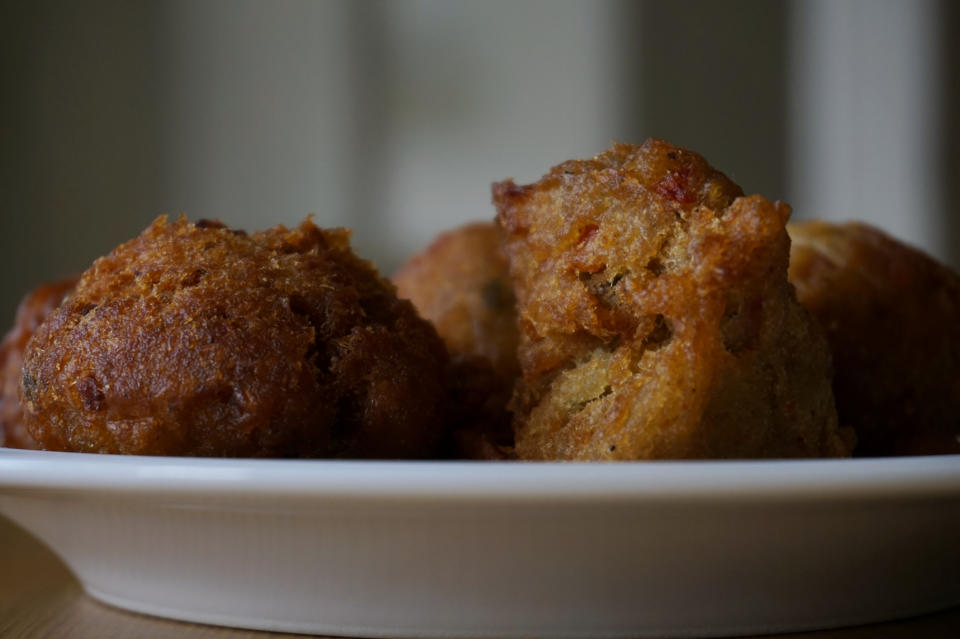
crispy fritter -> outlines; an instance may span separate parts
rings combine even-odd
[[[474,223],[439,235],[425,250],[411,258],[393,277],[399,297],[411,300],[422,316],[431,321],[452,354],[483,357],[489,360],[497,372],[506,379],[514,379],[519,373],[516,354],[518,339],[515,303],[507,260],[502,251],[502,232],[494,223]]]
[[[37,449],[38,445],[33,439],[23,424],[23,418],[19,397],[19,389],[24,350],[28,341],[36,331],[40,324],[56,309],[75,286],[78,278],[73,276],[40,286],[29,293],[21,302],[17,310],[14,325],[0,344],[0,444],[13,448]]]
[[[863,223],[837,224],[811,222],[788,227],[793,243],[789,275],[799,299],[824,328],[833,353],[835,370],[834,391],[841,423],[855,427],[858,441],[855,455],[894,455],[960,453],[960,295],[960,276],[926,255]]]
[[[506,247],[517,298],[521,335],[519,358],[523,376],[513,397],[518,456],[528,459],[575,459],[716,458],[838,456],[850,454],[849,434],[839,430],[830,383],[830,358],[826,342],[798,302],[786,278],[789,242],[785,229],[790,207],[755,196],[743,197],[740,188],[694,153],[653,139],[638,147],[620,144],[590,160],[564,162],[533,185],[518,186],[509,180],[493,186],[499,221],[507,232]]]
[[[447,376],[450,389],[454,434],[452,456],[476,459],[502,459],[509,456],[512,445],[511,416],[506,407],[515,381],[519,374],[516,351],[519,337],[516,325],[516,310],[508,264],[502,249],[502,232],[494,223],[473,223],[441,234],[424,250],[411,258],[393,277],[399,297],[411,300],[422,316],[433,323],[452,356],[451,369]]]
[[[81,278],[73,294],[39,329],[25,352],[22,385],[26,425],[42,447],[53,450],[166,455],[296,457],[421,457],[431,455],[444,433],[443,381],[446,353],[432,326],[418,317],[410,302],[397,300],[392,286],[349,250],[348,230],[321,230],[308,220],[292,231],[279,227],[250,236],[213,223],[166,222],[162,217],[138,237],[97,261]]]

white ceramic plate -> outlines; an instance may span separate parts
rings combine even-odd
[[[833,627],[918,614],[960,603],[960,456],[861,460],[586,464],[274,461],[97,456],[0,449],[0,511],[37,535],[65,560],[92,596],[121,607],[174,618],[250,628],[358,636],[423,637],[533,637],[720,636]]]

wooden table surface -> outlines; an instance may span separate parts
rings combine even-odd
[[[73,639],[103,639],[135,637],[139,639],[268,639],[272,637],[301,637],[305,636],[221,628],[174,621],[125,612],[99,603],[85,595],[77,582],[60,561],[36,539],[0,515],[0,637],[22,639],[68,638]],[[823,632],[777,635],[781,639],[955,639],[960,637],[960,607],[937,614],[890,623]]]

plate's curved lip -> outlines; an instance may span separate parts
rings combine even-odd
[[[88,492],[136,495],[194,495],[254,498],[285,497],[372,498],[539,500],[631,500],[749,498],[769,499],[960,498],[960,456],[826,460],[672,461],[604,463],[565,463],[420,461],[266,460],[123,456],[0,449],[0,493],[29,491]]]

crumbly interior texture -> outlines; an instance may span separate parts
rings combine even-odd
[[[276,228],[250,236],[215,223],[168,222],[162,217],[138,237],[100,259],[83,274],[73,294],[38,330],[26,349],[22,378],[24,420],[37,443],[49,450],[167,455],[296,457],[423,457],[432,455],[444,434],[443,373],[448,358],[436,333],[372,266],[351,253],[346,230],[320,230],[308,220],[295,229]]]
[[[493,193],[516,294],[521,338],[518,354],[522,373],[513,397],[516,450],[520,458],[594,460],[841,456],[850,454],[852,434],[839,428],[830,382],[831,363],[826,340],[799,304],[786,278],[790,244],[785,228],[790,208],[757,196],[743,197],[740,188],[694,153],[655,139],[639,146],[619,144],[590,160],[564,162],[534,184],[519,186],[509,180],[494,185]]]
[[[516,308],[507,260],[502,250],[502,232],[494,223],[473,223],[441,234],[424,250],[410,258],[393,277],[399,297],[411,300],[420,314],[434,325],[451,354],[451,369],[448,376],[453,434],[451,456],[473,459],[502,459],[510,457],[513,439],[509,413],[506,408],[515,379],[520,375],[516,354],[519,337],[516,325]]]
[[[811,222],[788,226],[793,242],[789,275],[801,301],[824,329],[833,353],[835,369],[834,391],[841,423],[855,428],[858,438],[855,455],[894,455],[960,453],[960,276],[924,254],[862,223],[838,224]]]
[[[74,276],[54,282],[42,285],[30,292],[22,301],[18,307],[13,327],[0,343],[0,445],[14,448],[35,449],[39,447],[24,425],[19,395],[19,391],[24,351],[29,340],[37,329],[56,309],[75,286],[78,278]]]

